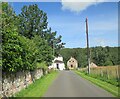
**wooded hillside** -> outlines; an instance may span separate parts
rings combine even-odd
[[[116,47],[108,47],[110,46],[103,47],[99,46],[97,47],[91,47],[90,50],[91,61],[93,62],[99,66],[109,66],[118,65],[120,64],[120,60],[118,58],[118,49],[120,48]],[[85,48],[65,48],[61,50],[60,53],[63,57],[64,59],[66,65],[66,63],[69,59],[71,56],[77,59],[79,67],[86,67],[87,65],[87,49]]]

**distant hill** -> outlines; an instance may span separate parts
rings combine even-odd
[[[118,50],[120,47],[110,47],[108,46],[104,47],[99,46],[95,47],[92,47],[90,48],[90,52],[91,62],[94,62],[96,65],[101,66],[108,66],[119,65],[120,63],[120,59],[118,59]],[[87,49],[85,48],[65,48],[61,50],[60,53],[63,57],[64,59],[65,65],[71,56],[75,58],[76,59],[77,59],[79,67],[86,67],[87,65]]]

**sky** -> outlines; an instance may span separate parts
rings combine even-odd
[[[10,2],[11,5],[16,13],[17,14],[21,13],[21,9],[24,5],[37,4],[40,9],[47,13],[48,19],[48,27],[52,27],[52,31],[57,31],[57,36],[61,35],[62,37],[62,42],[66,43],[65,47],[68,48],[76,48],[80,47],[81,48],[85,48],[86,46],[86,37],[85,26],[85,22],[86,16],[88,19],[89,39],[89,43],[90,47],[101,46],[112,46],[110,47],[118,46],[118,3],[116,2],[64,2],[68,0],[63,0],[59,2]],[[92,0],[94,1],[96,0]]]

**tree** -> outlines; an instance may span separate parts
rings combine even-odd
[[[27,38],[23,36],[19,36],[19,39],[20,43],[19,44],[22,48],[21,56],[22,55],[21,57],[23,62],[23,66],[22,64],[23,68],[22,66],[23,70],[34,70],[36,67],[36,63],[38,60],[38,56],[40,56],[39,52],[38,47],[34,41]]]
[[[21,56],[23,55],[19,54],[22,52],[22,49],[20,45],[19,44],[20,42],[18,37],[17,28],[15,24],[16,16],[12,9],[8,4],[9,3],[2,3],[2,25],[1,29],[2,37],[2,67],[3,71],[12,72],[18,71],[19,69],[23,69],[21,68],[23,64]]]
[[[46,65],[50,65],[53,59],[52,48],[48,45],[47,41],[46,41],[39,36],[35,36],[33,39],[33,40],[37,47],[38,52],[37,55],[37,62],[44,62],[42,61],[46,62]]]
[[[106,66],[119,65],[120,61],[118,57],[118,48],[120,47],[107,47],[109,46],[105,47],[98,46],[96,47],[92,47],[90,48],[91,52],[91,62],[94,62],[96,65],[101,66]],[[65,64],[68,65],[66,64],[69,59],[71,56],[77,59],[79,67],[86,67],[87,65],[87,53],[86,53],[87,51],[86,50],[88,49],[84,48],[63,48],[65,49],[61,49],[60,52],[64,59]]]
[[[43,39],[45,35],[45,31],[47,30],[47,23],[48,25],[47,18],[47,14],[43,12],[43,11],[38,8],[37,4],[34,5],[24,6],[22,9],[21,15],[20,13],[19,16],[19,22],[18,24],[19,28],[19,32],[20,34],[25,36],[26,37],[31,39],[31,38],[35,36],[33,35],[37,35],[36,34],[41,36]]]
[[[60,52],[61,49],[64,48],[65,43],[62,43],[61,40],[62,36],[60,35],[59,37],[54,40],[53,41],[53,45],[55,52],[55,56],[59,56]]]
[[[22,9],[22,11],[18,18],[19,18],[18,26],[19,32],[20,34],[30,39],[31,39],[36,35],[40,36],[40,37],[48,42],[49,46],[52,46],[50,47],[54,48],[55,52],[55,56],[58,56],[59,54],[59,50],[64,47],[65,43],[62,43],[61,40],[62,36],[59,36],[57,39],[56,36],[57,32],[56,31],[54,32],[51,31],[51,28],[48,29],[47,14],[38,8],[38,7],[35,3],[35,5],[24,6]]]
[[[56,32],[51,32],[51,28],[47,29],[47,17],[46,13],[45,13],[37,7],[37,5],[24,6],[22,10],[22,13],[18,16],[15,14],[11,6],[8,5],[8,3],[2,3],[2,15],[0,20],[2,20],[1,32],[2,34],[2,51],[1,49],[2,55],[2,62],[0,59],[0,64],[4,65],[3,66],[3,71],[8,72],[13,72],[29,70],[33,70],[37,68],[38,67],[46,68],[46,66],[50,65],[53,59],[53,52],[52,54],[53,48],[52,50],[53,45],[53,41],[55,41],[54,46],[56,51],[58,52],[58,49],[62,48],[63,43],[61,43],[61,38],[62,36],[57,37],[59,38],[54,37],[56,36]]]

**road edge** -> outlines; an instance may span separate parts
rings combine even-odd
[[[76,70],[76,71],[74,71],[74,72],[83,78],[102,88],[105,90],[111,93],[112,95],[114,95],[115,97],[120,97],[118,96],[118,87],[115,86],[116,87],[116,90],[112,90],[110,87],[107,86],[105,86],[107,83],[108,85],[113,87],[113,85],[108,83],[100,80],[98,79],[95,79],[95,78],[88,76],[80,72],[81,72]],[[105,85],[102,84],[105,84]],[[117,91],[116,90],[117,90]]]

